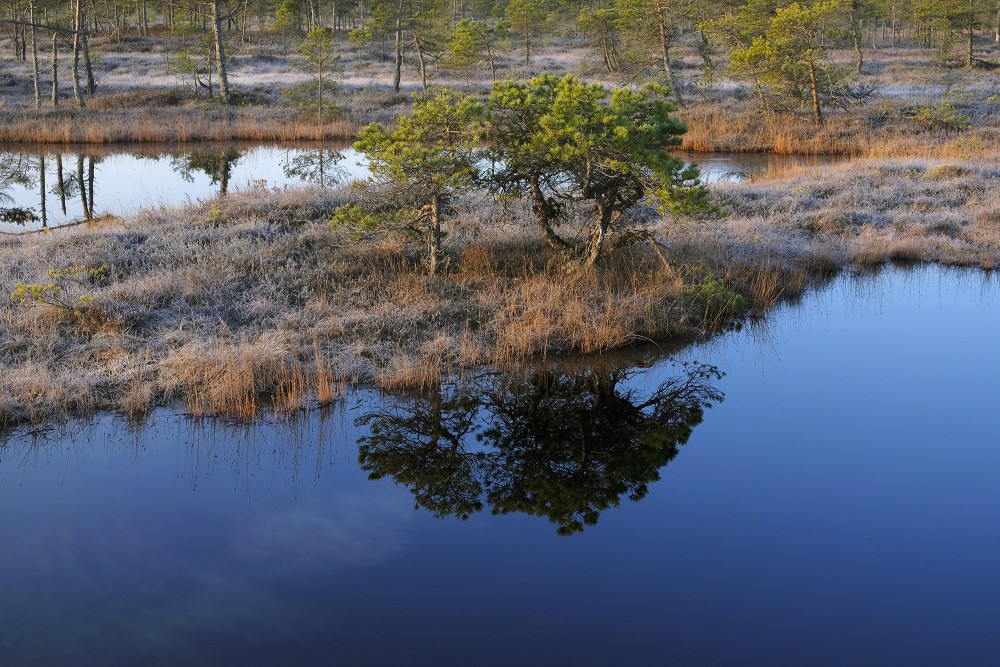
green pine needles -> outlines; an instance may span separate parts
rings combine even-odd
[[[526,82],[498,81],[485,104],[454,90],[443,89],[416,96],[411,116],[400,118],[397,128],[391,132],[376,124],[365,127],[354,147],[368,159],[375,183],[394,189],[400,202],[412,202],[412,215],[406,224],[426,238],[428,270],[435,273],[441,261],[441,222],[448,201],[476,189],[502,200],[528,198],[537,224],[549,244],[590,267],[616,248],[650,238],[638,217],[629,214],[641,206],[656,206],[659,210],[687,214],[710,211],[707,189],[700,183],[698,170],[670,153],[687,128],[672,115],[675,108],[665,87],[651,85],[641,90],[621,88],[612,92],[602,85],[585,83],[570,75],[561,78],[546,74]],[[399,220],[398,207],[384,218]],[[358,215],[370,227],[372,214]],[[347,216],[342,211],[335,216],[342,224]]]

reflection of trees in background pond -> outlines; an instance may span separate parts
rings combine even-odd
[[[38,220],[38,216],[32,208],[5,206],[13,202],[13,198],[6,192],[15,185],[27,188],[34,187],[37,180],[34,176],[38,173],[38,162],[28,155],[7,153],[0,156],[0,205],[0,222],[19,224],[24,224]],[[41,187],[44,194],[44,180]]]
[[[73,195],[68,191],[66,181],[64,177],[64,171],[62,157],[61,153],[56,153],[56,168],[57,166],[56,182],[52,193],[59,196],[61,208],[63,215],[67,215],[67,197]]]
[[[96,216],[94,208],[95,178],[95,166],[104,159],[91,154],[77,153],[75,157],[75,170],[69,173],[65,170],[61,153],[56,155],[56,181],[52,193],[59,196],[62,213],[67,215],[67,199],[80,198],[82,218],[86,221],[92,221]]]
[[[324,187],[337,184],[343,181],[346,175],[345,171],[337,166],[345,157],[341,151],[326,147],[322,145],[314,149],[299,150],[294,153],[289,152],[282,166],[285,176],[289,178],[295,178]]]
[[[411,489],[418,505],[440,517],[453,515],[465,518],[488,505],[494,514],[517,512],[546,517],[558,526],[559,534],[571,534],[596,523],[602,511],[618,505],[623,495],[636,502],[646,495],[649,484],[659,479],[659,470],[676,456],[710,405],[724,397],[712,384],[723,376],[715,367],[698,364],[678,364],[679,373],[645,396],[628,386],[634,371],[597,367],[578,374],[545,368],[513,375],[495,374],[465,386],[447,387],[428,396],[410,396],[357,419],[371,431],[358,442],[360,463],[373,479],[389,477]]]
[[[94,190],[95,168],[95,157],[92,155],[77,154],[76,159],[76,178],[79,189],[81,202],[83,210],[84,220],[91,221],[94,217]]]
[[[698,364],[679,364],[674,375],[651,391],[635,389],[634,370],[604,367],[578,372],[543,367],[514,374],[495,373],[423,395],[385,396],[355,422],[368,430],[358,441],[360,466],[373,479],[390,478],[410,489],[418,505],[438,516],[468,517],[488,507],[495,514],[522,513],[548,518],[561,534],[572,534],[596,523],[601,513],[626,499],[640,501],[703,418],[705,409],[723,397],[713,384],[723,375],[715,367]],[[327,446],[338,441],[349,406],[342,402],[328,411],[294,413],[278,420],[239,424],[204,419],[137,422],[127,429],[112,415],[100,415],[93,424],[73,422],[38,431],[0,430],[0,482],[15,469],[21,477],[40,463],[81,463],[96,452],[94,443],[116,445],[107,451],[133,462],[147,445],[152,452],[175,442],[186,474],[195,487],[210,477],[230,475],[246,484],[278,474],[293,483],[311,477],[317,481],[339,448]]]
[[[0,222],[23,224],[40,221],[43,229],[48,228],[49,216],[48,196],[58,197],[63,215],[67,215],[67,200],[79,196],[81,204],[83,221],[93,220],[96,165],[102,158],[80,153],[75,155],[75,170],[65,170],[62,153],[56,153],[52,162],[47,154],[31,155],[5,152],[0,158],[0,197],[5,203],[13,200],[5,191],[16,185],[29,190],[38,187],[38,207],[0,207]],[[54,173],[48,174],[54,161]]]
[[[213,185],[218,184],[220,197],[227,194],[233,166],[243,156],[243,152],[233,149],[214,151],[197,151],[169,158],[171,167],[175,171],[185,180],[192,183],[196,172],[202,172],[210,178]]]

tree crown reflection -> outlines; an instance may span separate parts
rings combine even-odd
[[[488,506],[493,514],[523,513],[549,519],[561,534],[572,534],[597,523],[600,513],[619,504],[623,497],[636,502],[647,494],[648,485],[660,479],[660,470],[676,456],[711,405],[724,397],[714,384],[723,374],[713,366],[692,363],[676,365],[678,373],[644,395],[629,382],[635,371],[600,367],[574,372],[544,367],[512,375],[498,373],[457,385],[448,385],[428,395],[405,397],[357,419],[369,432],[359,440],[359,461],[372,479],[391,478],[411,489],[417,505],[440,517],[454,515],[464,519]]]

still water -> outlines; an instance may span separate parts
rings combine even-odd
[[[262,188],[286,188],[309,184],[330,186],[369,176],[363,157],[347,145],[298,144],[285,146],[252,144],[203,144],[170,149],[147,145],[102,147],[88,146],[85,150],[57,152],[0,151],[0,233],[23,233],[108,215],[125,216],[140,210],[207,200],[227,193]],[[819,167],[842,158],[781,156],[750,154],[708,154],[678,153],[685,160],[699,163],[705,181],[713,182],[779,175],[787,169]]]
[[[657,361],[652,352],[532,368],[509,378],[486,374],[436,395],[395,397],[357,391],[328,413],[246,427],[192,421],[164,410],[142,429],[108,418],[61,433],[11,437],[0,452],[0,600],[0,657],[5,665],[334,664],[361,665],[994,665],[1000,648],[1000,418],[994,397],[1000,361],[993,336],[1000,326],[1000,281],[995,274],[930,268],[868,276],[844,275],[756,324]]]
[[[262,188],[283,188],[311,184],[329,186],[369,175],[360,158],[352,149],[337,145],[196,144],[179,149],[145,145],[106,148],[89,146],[84,150],[46,153],[11,151],[0,152],[0,206],[15,212],[0,218],[0,233],[17,233],[64,225],[106,215],[125,216],[145,209],[204,201],[227,193]]]

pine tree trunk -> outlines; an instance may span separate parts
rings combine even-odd
[[[532,174],[529,178],[533,207],[533,212],[536,222],[542,231],[550,247],[560,250],[571,250],[574,246],[556,234],[552,228],[551,223],[555,217],[552,206],[546,199],[540,183],[540,175]]]
[[[529,23],[526,15],[523,28],[524,30],[525,58],[525,65],[530,67],[530,42]]]
[[[967,61],[967,68],[973,68],[975,63],[974,62],[974,16],[971,12],[972,4],[970,0],[970,21],[968,27],[968,38]]]
[[[423,92],[426,92],[428,88],[426,66],[423,47],[420,40],[416,34],[414,34],[414,45],[417,56]]]
[[[818,90],[818,84],[816,74],[815,63],[811,61],[808,64],[812,97],[814,122],[818,125],[822,124],[823,120]]]
[[[15,60],[20,60],[21,58],[20,50],[19,25],[17,22],[17,17],[15,9],[12,6],[10,16],[10,23],[12,24],[13,40],[14,52]]]
[[[395,27],[394,61],[393,90],[396,94],[400,91],[401,81],[401,73],[403,61],[402,50],[402,22],[403,0],[398,0]]]
[[[676,82],[670,61],[670,42],[666,22],[665,8],[660,8],[658,11],[658,26],[663,67],[669,83],[679,107],[685,108],[686,106],[679,87]]]
[[[84,67],[85,72],[87,93],[91,95],[96,94],[96,84],[93,72],[92,62],[89,47],[89,40],[86,32],[82,35],[83,45]]]
[[[216,64],[219,80],[220,99],[224,105],[230,105],[230,93],[226,68],[226,63],[224,47],[222,37],[222,17],[220,11],[220,0],[212,0],[212,22]]]
[[[35,23],[35,7],[34,0],[31,0],[29,7],[29,14],[31,25],[32,72],[35,108],[39,110],[41,106],[40,99],[40,80],[37,41],[37,37]]]
[[[317,97],[318,111],[317,118],[318,122],[323,122],[324,116],[323,112],[324,82],[323,69],[321,66],[318,71],[318,90]]]
[[[859,4],[859,0],[851,0],[850,15],[853,47],[855,52],[855,69],[859,75],[862,71],[864,60],[861,44],[860,19],[858,15],[860,9]]]
[[[53,32],[52,37],[51,75],[52,84],[51,87],[51,96],[52,108],[58,108],[58,57],[57,34]]]
[[[75,0],[75,6],[72,64],[72,88],[78,107],[85,108],[85,103],[83,97],[79,79],[79,65],[81,49],[81,45],[80,40],[83,27],[82,16],[82,4],[81,0]]]
[[[491,73],[492,82],[495,84],[497,80],[497,74],[495,58],[487,36],[482,36],[484,47],[486,51]]]
[[[603,204],[598,203],[597,208],[598,216],[597,223],[592,231],[591,236],[589,240],[586,261],[586,266],[593,266],[602,256],[608,229],[610,225],[613,213],[610,209]]]
[[[428,270],[429,274],[433,275],[437,274],[441,251],[441,198],[439,194],[435,193],[432,197],[431,204],[431,216],[430,227],[428,237]]]
[[[308,0],[307,4],[309,19],[309,30],[319,25],[319,20],[317,15],[317,11],[316,4],[315,0]]]

